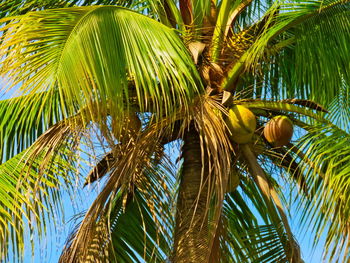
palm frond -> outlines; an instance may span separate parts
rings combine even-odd
[[[180,31],[184,31],[183,19],[181,16],[180,10],[178,8],[175,1],[171,0],[146,0],[148,1],[143,1],[140,3],[141,7],[135,6],[137,7],[132,9],[138,10],[147,3],[149,6],[144,14],[153,17],[157,20],[158,20],[165,25],[170,27],[177,28],[177,25],[180,30]]]
[[[303,224],[308,227],[311,222],[315,225],[314,230],[318,235],[315,239],[315,243],[319,242],[319,236],[324,230],[327,237],[327,241],[325,251],[325,255],[331,259],[335,258],[348,247],[347,238],[349,234],[347,228],[347,223],[349,219],[347,212],[343,213],[338,212],[348,210],[344,202],[344,198],[339,196],[346,193],[348,168],[346,165],[347,156],[346,147],[348,140],[348,134],[334,125],[325,118],[318,114],[314,116],[309,109],[304,115],[312,117],[315,121],[299,121],[297,117],[292,117],[294,123],[307,131],[305,135],[301,137],[296,147],[289,145],[288,150],[284,149],[274,149],[270,151],[262,150],[271,158],[275,164],[280,165],[288,158],[287,168],[293,177],[298,173],[294,181],[300,183],[302,178],[303,185],[307,187],[307,191],[299,192],[301,202],[299,208],[302,212]],[[328,228],[330,223],[335,221],[340,222]],[[296,107],[293,111],[300,114]],[[271,104],[272,108],[267,107],[271,110],[276,110]],[[281,161],[274,161],[274,157]],[[340,244],[334,247],[333,244]],[[277,156],[282,153],[282,156]]]
[[[53,218],[55,224],[55,212],[62,208],[61,203],[60,190],[62,187],[69,188],[72,180],[73,173],[78,167],[73,164],[77,158],[76,151],[85,126],[81,118],[75,117],[74,125],[72,125],[73,121],[63,121],[59,122],[46,131],[28,148],[0,165],[0,195],[4,197],[1,206],[2,213],[0,221],[3,223],[2,231],[1,250],[1,255],[5,260],[9,255],[9,243],[16,250],[13,254],[14,261],[20,260],[23,255],[24,238],[26,230],[29,225],[30,234],[37,233],[40,240],[46,234],[48,221]]]
[[[312,110],[305,107],[302,107],[291,104],[289,101],[278,101],[254,100],[239,100],[235,103],[243,105],[248,108],[252,109],[256,109],[258,113],[265,110],[272,111],[285,112],[289,113],[287,112],[295,113],[299,115],[307,116],[320,122],[327,122],[327,121],[324,116],[324,113],[320,112],[315,112]]]
[[[327,237],[324,254],[330,260],[334,259],[338,260],[340,256],[345,255],[344,261],[347,256],[344,252],[349,246],[347,239],[349,235],[347,226],[349,218],[348,214],[347,199],[348,178],[349,169],[346,164],[347,162],[347,148],[349,135],[347,133],[324,118],[316,118],[312,121],[304,118],[304,121],[299,121],[297,116],[292,117],[294,124],[303,129],[302,136],[297,141],[296,145],[291,144],[284,148],[267,150],[266,148],[260,149],[261,153],[271,159],[274,164],[284,167],[290,174],[293,181],[308,189],[299,192],[298,205],[302,219],[302,224],[304,227],[315,226],[311,229],[315,235],[315,245],[321,240],[319,238],[323,232]]]
[[[350,83],[349,65],[350,51],[347,44],[350,40],[350,35],[348,31],[350,24],[350,3],[347,1],[323,1],[318,9],[321,10],[317,16],[313,16],[296,28],[294,32],[296,38],[295,51],[295,63],[299,68],[291,67],[293,83],[293,87],[297,96],[302,97],[305,92],[301,94],[300,86],[307,90],[308,98],[319,102],[323,104],[328,105],[333,99],[337,97],[344,82],[348,84]],[[318,44],[311,47],[312,42]],[[322,75],[322,78],[317,77]]]
[[[309,192],[308,186],[306,183],[306,179],[304,175],[303,170],[300,163],[298,163],[295,159],[292,154],[290,154],[287,150],[283,148],[267,149],[264,148],[262,151],[262,155],[268,157],[274,165],[281,168],[290,175],[291,183],[297,184],[299,188],[303,195],[308,196]]]
[[[291,231],[287,217],[284,212],[284,208],[281,202],[278,194],[275,188],[266,175],[264,171],[259,164],[254,154],[250,149],[249,145],[241,145],[242,152],[245,161],[249,167],[249,171],[255,182],[261,192],[263,199],[265,200],[268,214],[271,221],[277,228],[279,230],[278,234],[282,240],[287,235],[287,240],[283,247],[284,251],[284,256],[286,261],[299,262],[301,261],[301,257],[299,247],[297,246]],[[279,225],[284,227],[280,229]]]
[[[89,229],[90,240],[83,249],[78,251],[74,262],[142,262],[144,261],[149,262],[163,262],[170,251],[168,234],[169,229],[166,229],[166,225],[160,225],[156,218],[161,212],[155,212],[143,193],[139,189],[135,188],[132,193],[126,195],[120,190],[112,199],[109,207],[110,211],[102,210],[96,222]],[[67,252],[60,257],[60,262],[71,262]],[[161,205],[164,213],[170,213],[168,204],[164,203],[156,205]],[[70,236],[67,244],[70,245],[74,240],[76,232]],[[169,224],[169,222],[163,222],[162,223]]]
[[[345,250],[350,246],[348,238],[350,234],[348,224],[350,216],[348,189],[350,181],[349,176],[350,167],[348,166],[349,146],[349,136],[347,133],[333,125],[315,126],[304,136],[300,140],[297,145],[298,148],[292,148],[292,151],[296,154],[295,158],[301,161],[304,174],[311,193],[309,197],[301,197],[300,207],[302,212],[302,221],[304,225],[314,224],[313,231],[318,234],[315,238],[315,242],[319,242],[319,235],[325,231],[327,238],[324,254],[331,259],[339,259],[341,252]],[[349,260],[348,255],[345,255],[344,261]]]
[[[81,6],[100,5],[116,5],[129,7],[133,1],[131,0],[86,0],[82,1],[78,0],[62,0],[58,1],[46,0],[27,0],[23,1],[15,0],[2,0],[0,3],[0,18],[7,16],[7,17],[12,16],[22,15],[28,12],[32,11],[36,11],[48,9],[52,9],[70,7],[77,5]]]
[[[60,149],[56,149],[56,153],[54,156],[47,156],[48,150],[36,155],[35,159],[32,158],[30,162],[26,161],[33,153],[33,149],[29,149],[15,156],[0,166],[0,195],[2,197],[0,205],[1,215],[1,259],[6,261],[11,257],[13,262],[21,261],[23,256],[24,246],[27,235],[37,233],[40,239],[46,233],[49,219],[52,224],[57,224],[58,218],[52,220],[54,209],[61,207],[61,199],[59,189],[66,183],[72,180],[70,172],[76,168],[73,165],[74,156],[71,151]],[[50,164],[44,168],[41,166],[43,162],[48,162],[49,160]],[[67,159],[65,155],[70,155],[72,159]],[[13,251],[9,251],[9,247],[12,247]],[[27,226],[29,226],[30,233],[29,234]],[[61,154],[57,154],[58,150]]]
[[[8,1],[0,1],[0,18],[22,15],[32,11],[40,11],[48,9],[66,8],[76,6],[114,5],[131,9],[160,21],[162,23],[168,26],[176,27],[177,24],[181,26],[182,24],[182,20],[178,9],[176,6],[174,1],[170,0],[147,0],[143,1],[127,0],[83,0],[85,1],[77,0],[62,0],[58,1],[46,0],[28,0],[22,1],[14,0]]]
[[[330,104],[329,107],[329,113],[326,117],[333,123],[345,131],[349,133],[350,131],[350,105],[349,90],[349,86],[344,83],[340,89],[338,96],[336,96]]]
[[[170,116],[176,105],[187,107],[194,96],[200,92],[202,88],[199,77],[191,58],[179,38],[173,30],[147,17],[119,7],[107,6],[93,6],[30,12],[23,16],[4,19],[9,22],[3,29],[1,56],[3,56],[1,74],[10,81],[9,89],[21,84],[19,90],[21,94],[33,93],[50,90],[57,86],[60,97],[65,100],[61,104],[61,110],[65,117],[75,113],[78,108],[88,107],[93,120],[99,122],[99,116],[105,116],[107,112],[114,118],[120,119],[123,114],[124,109],[129,107],[130,93],[137,94],[137,101],[142,112],[155,112],[157,117]],[[129,82],[133,83],[134,93],[129,87]],[[90,107],[97,101],[95,108]]]
[[[156,246],[161,241],[165,246],[170,239],[164,236],[171,227],[170,200],[171,196],[167,187],[171,185],[171,175],[173,171],[166,160],[158,157],[159,132],[157,128],[159,124],[148,128],[133,141],[123,144],[116,145],[112,151],[114,156],[119,156],[111,162],[109,176],[103,189],[88,211],[77,229],[72,235],[61,257],[60,262],[82,262],[93,254],[93,250],[85,250],[86,247],[93,246],[96,237],[94,229],[99,228],[99,220],[106,218],[108,227],[106,245],[106,250],[110,250],[109,255],[114,255],[118,260],[118,256],[127,257],[131,260],[138,257],[145,258],[159,257],[160,254],[156,250],[165,248]],[[135,242],[135,237],[130,232],[119,229],[112,230],[113,221],[110,216],[116,212],[121,219],[116,221],[116,225],[121,224],[141,222],[141,226],[135,228],[138,237],[142,234],[145,243]],[[128,213],[128,202],[134,202],[130,213]],[[121,197],[122,205],[113,206]],[[113,236],[113,231],[116,231],[123,236]],[[144,220],[153,222],[148,227]],[[154,223],[157,226],[154,234]],[[127,218],[133,221],[128,223]],[[156,233],[159,239],[154,238]],[[113,248],[119,249],[113,252]],[[128,248],[124,251],[118,250]],[[120,214],[122,210],[126,212]],[[122,196],[116,199],[118,195]]]
[[[209,22],[210,22],[210,19],[214,20],[215,18],[213,12],[215,12],[216,7],[214,1],[210,0],[209,1],[203,0],[194,0],[196,1],[192,1],[193,5],[194,20],[194,24],[201,28],[204,23]]]
[[[114,213],[119,213],[118,219],[112,220],[111,238],[114,249],[117,258],[133,258],[134,262],[138,261],[136,254],[147,262],[164,262],[166,255],[170,254],[169,233],[165,226],[161,226],[159,222],[157,222],[153,216],[155,211],[151,211],[152,207],[147,202],[141,194],[140,195],[136,189],[135,194],[130,202],[123,211],[121,202],[119,200],[118,209],[112,208]],[[163,203],[161,209],[166,209],[167,213],[170,213],[169,204]],[[160,231],[159,227],[165,228]],[[172,222],[166,222],[167,225]],[[127,254],[124,256],[121,254]]]
[[[257,187],[249,178],[242,174],[240,187],[238,190],[227,195],[225,201],[223,209],[223,226],[224,232],[220,240],[221,254],[223,259],[227,259],[231,262],[277,262],[290,262],[286,254],[285,250],[289,243],[287,234],[284,232],[282,224],[271,223],[268,205],[261,194]]]
[[[222,44],[225,36],[224,34],[226,31],[227,23],[231,9],[235,9],[238,5],[238,1],[233,1],[234,4],[230,3],[232,1],[224,0],[220,2],[220,8],[218,14],[218,16],[215,27],[212,40],[210,54],[211,52],[211,58],[214,63],[218,60],[220,53]]]
[[[273,95],[278,96],[285,94],[289,97],[310,98],[327,105],[339,92],[339,87],[345,77],[347,83],[348,73],[337,69],[346,69],[348,61],[347,57],[348,51],[346,45],[350,36],[343,25],[348,23],[349,2],[345,1],[310,1],[299,3],[277,2],[264,16],[270,18],[264,22],[264,27],[250,47],[232,66],[222,84],[224,89],[234,89],[237,80],[245,70],[256,72],[255,77],[270,79],[270,85],[276,76],[271,74],[271,67],[282,68],[277,75],[282,84],[275,88]],[[295,36],[295,45],[289,46],[290,50],[278,52],[278,56],[270,57],[264,52],[273,46],[273,41],[284,41],[291,36]],[[318,87],[330,84],[335,88],[330,90],[325,93],[321,95],[317,93]],[[263,89],[265,96],[271,94],[270,86],[266,85]],[[255,71],[260,69],[267,65],[262,75]],[[340,45],[341,52],[335,51],[334,44]],[[321,36],[334,41],[320,41]],[[325,76],[324,81],[318,78],[320,74]],[[311,43],[317,43],[317,48],[311,47]],[[312,62],[304,57],[313,58]],[[299,66],[294,68],[291,63]],[[285,58],[284,63],[280,58]]]
[[[306,187],[304,191],[299,191],[299,204],[298,208],[301,212],[302,224],[306,227],[313,225],[313,233],[318,234],[315,237],[315,244],[319,242],[319,238],[322,232],[326,234],[327,238],[325,249],[325,256],[330,260],[334,259],[338,261],[340,256],[345,255],[344,260],[346,260],[347,254],[343,252],[348,249],[348,224],[349,218],[347,205],[348,201],[347,195],[349,167],[347,167],[349,134],[330,122],[326,117],[318,114],[314,115],[310,109],[298,117],[297,115],[291,117],[295,125],[303,129],[301,138],[298,138],[296,146],[292,144],[285,148],[267,150],[265,145],[261,148],[257,142],[255,148],[260,147],[260,152],[264,155],[271,159],[274,164],[284,167],[290,174],[293,181],[300,184],[301,188]],[[277,110],[274,106],[267,103],[266,107],[271,111]],[[281,106],[279,114],[283,113],[288,107]],[[300,114],[297,106],[293,106],[293,112]],[[302,115],[311,117],[311,120],[305,119]],[[256,111],[259,116],[263,112]],[[260,111],[265,107],[261,105]]]
[[[48,129],[48,127],[62,119],[62,114],[60,110],[60,100],[58,92],[53,89],[49,92],[45,92],[37,93],[0,101],[0,115],[2,119],[0,126],[1,133],[0,142],[0,149],[1,163],[11,158],[18,153],[23,151],[27,148],[43,133]]]

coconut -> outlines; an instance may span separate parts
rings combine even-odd
[[[264,135],[267,141],[273,145],[274,146],[278,147],[286,145],[289,143],[292,137],[293,133],[293,123],[288,117],[280,115],[272,118],[266,125],[264,129]]]
[[[253,135],[256,128],[256,119],[254,114],[250,110],[243,106],[239,105],[235,105],[229,110],[228,115],[228,119],[227,124],[229,129],[231,133],[231,139],[235,142],[239,144],[243,144],[248,143],[252,140]]]

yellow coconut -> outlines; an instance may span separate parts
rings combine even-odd
[[[292,137],[293,133],[293,123],[288,117],[280,115],[272,118],[266,125],[264,129],[264,135],[267,141],[273,145],[274,146],[278,147],[286,145],[289,143]]]
[[[253,135],[256,128],[256,119],[254,114],[250,110],[243,106],[239,105],[235,105],[229,110],[228,115],[228,119],[227,124],[229,129],[231,133],[231,139],[235,142],[239,144],[243,144],[248,143],[252,140]]]

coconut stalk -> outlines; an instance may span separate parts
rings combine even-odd
[[[267,205],[271,215],[270,219],[278,226],[280,218],[285,229],[289,240],[289,245],[285,246],[285,251],[290,262],[295,263],[299,263],[303,262],[301,259],[299,248],[295,242],[289,225],[287,217],[285,214],[282,204],[278,195],[274,188],[270,186],[268,180],[265,175],[264,171],[259,164],[255,155],[248,144],[242,144],[241,147],[242,153],[248,165],[249,170],[256,184],[262,192],[263,196],[266,201]],[[283,234],[279,228],[276,228],[279,234],[283,239]]]
[[[192,128],[184,133],[184,143],[182,151],[183,161],[184,159],[179,190],[176,215],[176,223],[174,241],[174,249],[172,258],[172,262],[177,263],[203,263],[208,262],[209,256],[208,212],[207,206],[208,194],[207,169],[203,169],[204,165],[202,157],[199,134],[193,126]]]

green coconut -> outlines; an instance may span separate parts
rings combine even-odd
[[[229,110],[228,115],[228,119],[227,124],[229,129],[231,133],[231,139],[235,142],[239,144],[243,144],[248,143],[252,140],[253,135],[256,128],[256,119],[254,114],[250,110],[243,106],[239,105],[235,105]]]
[[[266,124],[266,125],[264,129],[264,135],[267,141],[273,145],[273,146],[280,147],[288,144],[290,141],[292,137],[293,133],[293,124],[291,120],[286,116],[279,115],[274,117]]]

